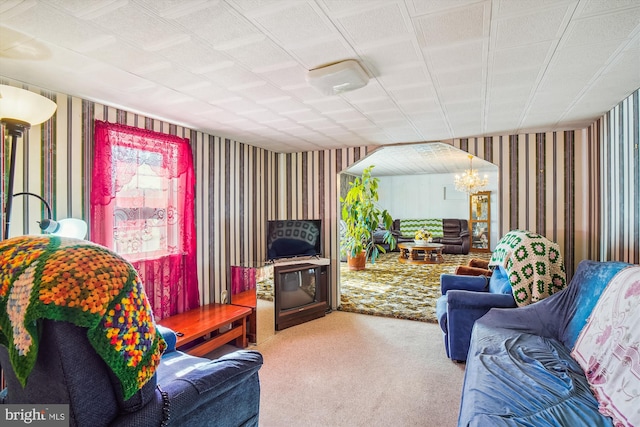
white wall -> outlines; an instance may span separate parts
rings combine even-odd
[[[431,174],[427,175],[415,175],[387,176],[379,177],[379,206],[383,209],[387,209],[394,219],[413,218],[452,218],[469,219],[469,200],[467,194],[456,191],[453,184],[455,174]],[[497,171],[485,173],[489,179],[489,184],[483,191],[491,191],[491,249],[493,249],[498,239],[499,221],[497,204],[498,176]],[[479,174],[484,175],[484,170]]]

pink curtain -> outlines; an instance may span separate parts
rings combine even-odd
[[[156,319],[161,319],[199,306],[199,299],[196,264],[196,242],[194,204],[195,182],[191,149],[187,139],[137,128],[100,121],[95,121],[94,160],[91,194],[91,240],[114,250],[132,263],[140,275]],[[146,189],[144,196],[136,196],[136,186],[130,181],[143,173],[147,183],[151,182],[153,189]],[[144,242],[153,236],[160,244],[160,248],[147,249]],[[126,234],[127,244],[122,243]]]

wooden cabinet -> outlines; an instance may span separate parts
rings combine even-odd
[[[490,252],[490,229],[491,219],[490,202],[491,192],[480,192],[470,195],[470,208],[469,223],[471,239],[471,251],[482,252]]]

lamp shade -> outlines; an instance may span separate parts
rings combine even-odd
[[[37,125],[49,119],[54,113],[57,107],[56,103],[45,97],[33,92],[19,88],[6,85],[0,85],[0,122],[13,121],[28,123],[30,125]]]
[[[88,228],[86,222],[80,219],[74,218],[65,218],[57,221],[58,225],[57,229],[50,234],[55,235],[62,237],[70,237],[79,239],[83,239],[86,237]]]

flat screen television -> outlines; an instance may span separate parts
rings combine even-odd
[[[311,219],[304,220],[269,220],[267,223],[267,256],[268,260],[272,260],[284,258],[291,258],[307,256],[320,256],[322,249],[322,235],[321,220]]]

